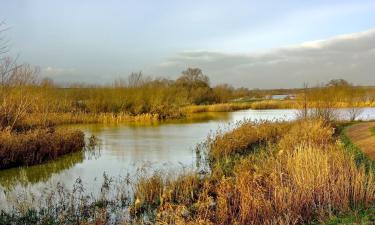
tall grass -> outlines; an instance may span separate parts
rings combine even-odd
[[[91,123],[112,124],[126,123],[130,122],[141,123],[154,122],[159,121],[160,116],[157,114],[150,114],[130,115],[126,113],[100,113],[96,114],[92,113],[50,113],[46,115],[46,120],[42,121],[40,119],[41,115],[36,113],[37,114],[30,114],[28,118],[23,123],[30,127],[47,126],[53,125],[74,124],[87,124]]]
[[[238,110],[251,109],[284,109],[299,108],[299,105],[297,101],[289,100],[257,100],[259,101],[243,102],[233,102],[216,104],[206,105],[192,105],[183,107],[182,110],[187,113],[191,113],[212,112],[229,112]]]
[[[357,165],[353,155],[344,149],[343,145],[336,141],[333,136],[333,128],[321,121],[299,121],[289,124],[255,124],[245,123],[236,129],[209,141],[208,155],[212,155],[211,160],[218,161],[235,157],[231,172],[217,176],[216,170],[222,169],[216,165],[212,168],[211,175],[200,179],[199,191],[186,204],[173,201],[158,201],[159,205],[156,209],[156,222],[171,224],[185,223],[190,224],[302,224],[325,220],[331,216],[344,214],[356,209],[373,207],[375,200],[375,178],[373,172],[365,169],[365,165]],[[268,144],[255,151],[245,151],[252,148],[254,144],[263,140],[268,140]],[[169,188],[176,189],[172,184],[164,186],[163,191]],[[190,184],[179,188],[188,189],[194,186]],[[247,153],[239,158],[238,153]],[[150,188],[144,191],[149,192]]]
[[[60,156],[68,153],[82,150],[84,143],[84,136],[83,132],[76,130],[36,129],[21,133],[18,133],[7,131],[0,132],[0,169],[8,168],[18,166],[28,166],[41,163],[48,160],[55,159]]]

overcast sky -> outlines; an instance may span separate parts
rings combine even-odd
[[[116,77],[126,77],[131,71],[142,71],[147,75],[175,78],[187,67],[200,67],[210,77],[212,84],[225,83],[252,88],[301,87],[304,82],[314,84],[327,81],[334,78],[344,78],[355,84],[375,85],[375,1],[320,0],[306,1],[297,0],[293,1],[209,0],[136,0],[132,1],[126,0],[0,0],[0,20],[5,20],[9,29],[5,35],[10,41],[11,55],[19,55],[20,61],[41,67],[41,76],[48,76],[59,82],[111,83]]]

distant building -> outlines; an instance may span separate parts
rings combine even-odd
[[[292,94],[281,94],[279,95],[274,95],[270,96],[270,99],[275,100],[285,100],[292,99],[292,100],[296,98],[296,96]]]

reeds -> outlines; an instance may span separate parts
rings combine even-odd
[[[60,156],[68,153],[82,150],[84,146],[84,136],[83,132],[77,130],[47,129],[35,129],[26,132],[20,133],[5,131],[0,132],[0,167],[1,169],[19,166],[28,166],[41,163],[48,160],[55,159]]]
[[[297,101],[289,100],[260,100],[262,101],[244,102],[237,103],[235,102],[226,103],[207,105],[192,105],[183,107],[182,110],[188,113],[214,112],[229,112],[238,110],[253,109],[285,109],[298,108],[299,106]]]
[[[192,195],[179,194],[184,200],[163,199],[156,208],[156,220],[161,224],[296,224],[303,224],[315,221],[323,221],[334,215],[340,215],[358,209],[373,207],[375,202],[375,179],[373,170],[367,170],[364,165],[357,165],[353,155],[345,150],[340,142],[334,140],[332,127],[319,120],[299,121],[291,123],[268,124],[264,123],[258,124],[244,123],[231,132],[221,135],[210,141],[208,152],[216,162],[222,159],[232,160],[233,164],[231,173],[216,173],[223,168],[215,166],[211,167],[211,174],[200,178],[198,184],[199,189]],[[170,182],[157,190],[172,190],[178,193],[188,193],[194,186],[191,182],[179,187]],[[267,140],[267,145],[263,145],[256,151],[246,151],[262,140]],[[143,189],[145,193],[152,193],[151,186]],[[159,176],[159,180],[166,179]],[[243,154],[238,157],[239,152]]]
[[[43,121],[40,120],[41,114],[30,114],[28,118],[23,122],[30,127],[44,126],[50,124],[56,125],[71,124],[85,124],[94,123],[109,124],[132,123],[140,123],[155,122],[160,120],[160,116],[157,114],[148,114],[132,115],[125,113],[97,113],[99,114],[91,113],[50,113],[44,116],[47,118]]]
[[[183,107],[182,110],[186,112],[187,113],[192,113],[211,112],[229,112],[238,110],[249,109],[251,108],[252,103],[220,103],[222,104],[202,105],[192,105]]]
[[[238,154],[250,153],[252,148],[260,144],[269,142],[273,142],[278,139],[282,135],[287,132],[288,126],[289,128],[289,123],[275,122],[263,122],[257,123],[249,121],[244,121],[236,126],[239,126],[231,131],[232,132],[217,133],[215,137],[208,140],[209,148],[208,154],[211,161],[216,161],[222,158],[226,158]]]

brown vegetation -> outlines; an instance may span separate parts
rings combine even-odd
[[[46,129],[37,129],[35,130],[31,130],[26,132],[18,133],[6,131],[0,132],[0,169],[8,168],[18,166],[28,166],[41,163],[47,160],[55,159],[60,156],[69,153],[77,151],[81,151],[84,146],[84,135],[81,131],[73,130],[64,130],[60,129],[56,130]]]
[[[142,190],[135,193],[136,202],[132,209],[135,214],[142,212],[148,206],[156,209],[155,220],[162,224],[302,224],[314,221],[321,221],[334,215],[339,215],[358,208],[374,206],[375,198],[375,178],[372,170],[367,170],[362,166],[357,166],[352,155],[344,150],[342,145],[333,138],[333,128],[320,121],[299,121],[291,124],[269,124],[265,123],[259,124],[245,123],[233,131],[209,140],[209,153],[213,162],[211,175],[201,179],[195,178],[190,175],[180,177],[174,181],[167,180],[159,174],[145,181],[140,182],[137,190]],[[186,193],[178,195],[183,199],[168,198],[168,193]],[[217,173],[217,170],[228,170],[227,165],[232,164],[230,173]],[[256,150],[256,144],[266,140],[268,144]],[[146,199],[140,196],[153,196]],[[175,182],[185,184],[176,186]],[[148,213],[153,212],[148,209]]]

